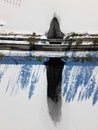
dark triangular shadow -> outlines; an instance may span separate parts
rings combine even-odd
[[[49,113],[52,119],[55,123],[59,121],[60,121],[61,113],[62,100],[61,99],[61,94],[62,88],[61,90],[62,76],[62,71],[64,66],[64,62],[59,58],[50,58],[49,61],[45,62],[44,64],[46,65],[47,81],[47,101],[48,105]],[[49,39],[63,39],[64,35],[61,31],[60,28],[59,22],[57,18],[55,17],[54,17],[51,22],[49,32],[48,30],[47,37]],[[53,42],[50,42],[50,44],[54,44]],[[55,44],[61,44],[59,42]]]

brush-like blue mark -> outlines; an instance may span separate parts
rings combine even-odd
[[[1,81],[1,80],[8,67],[8,65],[3,65],[3,67],[4,68],[0,68],[0,83]],[[1,64],[0,66],[1,67]]]
[[[24,65],[21,67],[20,78],[19,77],[21,84],[21,88],[23,89],[27,87],[30,79],[32,69],[32,65]]]
[[[67,89],[69,78],[72,67],[73,66],[66,66],[66,68],[64,74],[64,92],[63,94],[64,96],[67,91]]]
[[[88,99],[93,95],[95,86],[96,86],[96,82],[94,78],[91,78],[89,81],[87,86],[85,86],[85,88],[83,92],[81,91],[80,91],[78,100],[81,100],[86,99],[84,100]],[[86,79],[85,78],[85,80],[86,80]]]
[[[25,88],[29,87],[29,91],[28,98],[30,99],[32,97],[35,87],[39,80],[39,75],[40,65],[35,66],[31,65],[27,65],[29,64],[25,65],[27,64],[23,65],[21,68],[20,74],[18,80],[18,82],[22,83],[21,84],[21,88],[23,89],[27,89]]]
[[[94,93],[93,98],[93,105],[95,105],[98,100],[98,87],[97,87]]]
[[[79,62],[75,63],[75,61],[73,66],[73,63],[69,65],[68,66],[66,61],[66,65],[64,73],[64,91],[63,95],[65,96],[65,100],[66,102],[70,102],[73,101],[76,96],[76,95],[79,90],[78,97],[78,101],[86,100],[90,98],[94,98],[92,100],[94,105],[97,102],[98,98],[97,99],[98,95],[97,97],[98,91],[97,93],[98,89],[95,90],[96,86],[96,84],[97,84],[95,79],[96,75],[93,75],[93,72],[97,63],[95,63],[95,65],[92,63],[84,62],[86,63],[82,62]]]
[[[39,73],[40,65],[34,72],[32,76],[30,85],[29,94],[29,100],[32,96],[36,85],[37,82],[38,84],[39,78]]]
[[[64,70],[63,85],[64,86],[63,95],[65,97],[65,101],[68,102],[70,102],[74,100],[77,94],[77,99],[78,101],[87,100],[89,99],[92,100],[92,104],[94,105],[97,103],[98,99],[98,85],[96,77],[98,74],[98,70],[97,65],[98,67],[98,62],[93,63],[87,62],[75,62],[72,60],[67,60],[69,61],[65,62]],[[21,67],[19,75],[17,80],[17,87],[19,83],[20,85],[18,86],[22,88],[20,89],[26,89],[28,86],[29,88],[28,98],[30,99],[34,93],[35,88],[37,84],[39,81],[40,76],[39,75],[39,71],[43,64],[44,64],[45,60],[48,60],[48,58],[43,58],[43,60],[42,61],[38,61],[37,58],[33,58],[33,60],[31,56],[21,57],[17,57],[17,56],[15,57],[5,57],[4,59],[0,60],[1,65],[0,68],[0,81],[2,80],[3,76],[6,72],[6,70],[10,67],[9,65],[13,64],[17,65],[17,64],[21,65]],[[94,53],[89,53],[93,56],[91,57],[96,57],[96,52]],[[6,91],[10,87],[9,82],[8,83]],[[75,52],[73,55],[72,53],[72,57],[74,57],[76,56]],[[94,69],[95,70],[96,67],[96,73],[95,75]],[[4,66],[2,69],[1,66],[4,65]],[[10,77],[11,78],[7,80],[14,79]],[[14,88],[14,86],[11,86],[11,88]],[[16,84],[16,83],[13,83],[13,85]],[[94,74],[92,73],[94,72]],[[34,67],[35,66],[37,67]]]
[[[0,81],[1,81],[3,74],[0,70]]]
[[[49,59],[50,58],[44,58],[43,56],[42,60],[38,60],[38,58],[37,57],[33,57],[29,55],[30,56],[5,56],[1,61],[0,59],[0,64],[16,64],[14,65],[22,64],[22,65],[26,64],[27,66],[27,64],[32,65],[40,65],[38,64],[42,65],[45,64],[43,63]]]
[[[16,83],[13,83],[13,85],[17,84],[17,88],[16,92],[19,88],[20,86],[21,88],[22,89],[27,89],[25,88],[29,87],[29,93],[28,95],[29,99],[32,97],[35,87],[38,82],[39,78],[38,75],[40,66],[44,64],[44,62],[48,60],[48,58],[44,58],[40,59],[36,57],[33,57],[31,52],[26,56],[10,56],[10,53],[7,57],[6,55],[2,60],[0,60],[1,67],[4,63],[6,65],[4,66],[13,65],[21,65],[21,69],[17,80],[16,79]],[[9,87],[13,88],[12,91],[13,92],[15,87],[14,86],[10,86],[12,81],[10,81],[14,78],[12,77],[11,77],[7,79],[9,80],[9,81],[6,88],[6,92],[8,91]],[[3,75],[3,71],[4,70],[0,71],[0,80],[2,79]],[[34,67],[35,66],[37,67]]]

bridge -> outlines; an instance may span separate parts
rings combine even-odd
[[[86,45],[82,44],[77,44],[77,41],[81,39],[80,38],[74,39],[76,38],[68,39],[46,39],[36,38],[36,36],[30,44],[29,37],[22,37],[20,36],[16,37],[3,35],[3,36],[0,37],[0,50],[5,50],[20,51],[62,51],[60,52],[65,51],[98,51],[98,44],[90,44]],[[87,38],[81,40],[86,41],[87,41],[87,40],[91,42],[93,42],[94,38],[93,39]],[[72,41],[76,42],[76,44],[69,43]],[[47,42],[50,43],[50,42],[54,44],[47,44]],[[41,42],[41,44],[38,44],[38,42]],[[60,43],[61,44],[56,44],[56,43]]]

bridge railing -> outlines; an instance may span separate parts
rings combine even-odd
[[[33,35],[0,35],[0,50],[14,50],[19,51],[17,50],[24,51],[34,50],[37,51],[98,51],[98,38],[94,37],[78,37],[80,38],[73,37],[68,39],[64,38],[66,39],[46,39],[39,37],[41,36],[36,36],[35,34]],[[39,42],[43,42],[42,43],[44,42],[44,44],[35,44]],[[46,42],[52,43],[54,44],[45,44]],[[81,44],[84,42],[88,43],[86,44]],[[89,43],[87,42],[93,42],[90,44],[88,44]],[[56,44],[56,43],[60,43],[61,44]],[[76,44],[73,44],[74,43]]]

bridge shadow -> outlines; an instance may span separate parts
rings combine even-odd
[[[64,62],[59,58],[50,58],[49,61],[45,62],[46,69],[47,79],[47,104],[48,102],[49,113],[54,122],[58,122],[60,120],[61,114],[62,98],[61,99],[62,95],[61,97],[62,89],[62,71],[64,66]]]
[[[27,56],[5,56],[1,59],[0,60],[0,64],[4,64],[15,65],[25,65],[23,64],[27,65],[25,64],[29,65],[27,64],[32,65],[43,65],[46,60],[47,62],[49,58],[39,57],[41,56],[37,57],[34,57],[29,55]]]
[[[65,102],[69,102],[67,103],[74,101],[75,98],[76,100],[76,96],[77,98],[78,96],[77,101],[81,101],[85,100],[92,99],[92,103],[93,105],[96,104],[96,103],[98,99],[98,84],[97,80],[98,72],[98,62],[96,63],[84,62],[86,63],[80,62],[76,63],[73,63],[69,64],[68,62],[64,68],[64,78],[63,76],[64,80],[63,82],[64,88],[63,95],[65,98]]]
[[[38,60],[37,58],[33,58],[30,56],[23,57],[11,56],[6,56],[2,59],[0,59],[0,82],[1,82],[4,76],[5,75],[7,74],[8,76],[7,78],[8,82],[6,84],[6,90],[4,91],[8,92],[10,89],[11,93],[17,93],[17,92],[20,86],[22,90],[23,90],[27,89],[29,86],[29,91],[28,96],[29,100],[32,96],[36,86],[39,80],[41,71],[40,71],[43,65],[44,61],[46,61],[46,58],[45,58],[42,60]],[[12,70],[13,68],[13,72],[11,71],[11,74],[8,75],[7,73],[10,72],[10,70]],[[45,71],[45,69],[42,70]]]
[[[63,84],[62,84],[64,88],[63,93],[64,98],[65,96],[65,100],[66,102],[70,102],[74,101],[76,96],[78,97],[77,101],[81,101],[85,100],[92,99],[92,103],[93,105],[97,103],[98,99],[98,84],[97,80],[98,72],[98,62],[93,63],[91,62],[77,62],[69,61],[65,63],[64,68],[62,68],[63,74],[62,81],[63,79]],[[39,71],[42,66],[44,66],[44,60],[40,62],[41,61],[34,61],[34,60],[30,62],[30,60],[27,64],[27,61],[24,61],[20,63],[16,64],[16,61],[14,61],[10,62],[9,57],[8,59],[0,60],[0,83],[2,79],[4,74],[8,69],[12,65],[14,65],[18,67],[18,64],[20,67],[19,74],[16,81],[17,85],[20,82],[21,85],[20,85],[22,89],[24,89],[28,87],[30,88],[29,91],[29,96],[27,97],[31,98],[33,94],[35,88],[35,84],[37,84],[39,80],[39,77],[40,71]],[[8,88],[10,88],[10,84],[9,87],[7,87],[6,91],[8,91]],[[12,77],[10,78],[13,78],[14,73],[13,71]],[[61,79],[61,75],[59,75],[58,78],[60,77]],[[44,71],[45,73],[45,69],[44,67]],[[13,81],[11,79],[9,80]],[[51,67],[53,67],[52,65]]]
[[[97,79],[98,75],[98,62],[93,63],[91,62],[81,62],[67,61],[66,60],[65,65],[60,58],[60,64],[57,59],[55,62],[49,62],[49,59],[43,59],[42,61],[38,61],[34,59],[30,61],[21,61],[21,64],[16,57],[12,57],[14,58],[9,57],[6,57],[6,59],[1,60],[0,69],[0,85],[1,83],[3,78],[9,71],[11,66],[13,66],[13,69],[14,70],[7,79],[8,81],[6,85],[6,92],[11,91],[11,93],[13,93],[21,88],[23,90],[29,89],[28,90],[28,98],[31,99],[31,98],[34,94],[35,90],[36,87],[39,82],[41,73],[46,73],[47,71],[47,80],[48,86],[47,90],[48,98],[47,102],[49,110],[49,113],[54,122],[56,122],[60,121],[61,113],[62,99],[61,101],[62,93],[62,87],[64,88],[63,91],[63,98],[65,99],[65,103],[70,103],[76,100],[77,100],[77,103],[81,101],[81,102],[85,100],[88,101],[88,100],[92,101],[92,105],[95,105],[98,101],[98,83]],[[10,62],[10,58],[11,58],[12,61],[13,62]],[[55,94],[55,90],[57,90],[57,91]],[[54,88],[57,86],[57,89]],[[16,66],[16,69],[14,69],[15,68]],[[63,75],[62,73],[63,70]],[[54,76],[53,78],[51,77]],[[44,64],[45,62],[45,66]]]
[[[71,102],[75,100],[80,101],[82,101],[90,99],[92,101],[92,105],[95,105],[97,103],[98,99],[98,84],[97,80],[98,72],[98,61],[94,62],[95,61],[94,58],[96,59],[97,55],[98,52],[89,52],[85,55],[88,56],[90,55],[93,59],[94,60],[89,62],[87,61],[84,62],[80,61],[76,62],[72,61],[68,61],[66,62],[66,66],[64,68],[64,75],[63,79],[64,78],[63,82],[64,88],[63,95],[65,98],[65,102]],[[77,53],[73,52],[72,55],[72,57],[76,57],[77,55]]]

